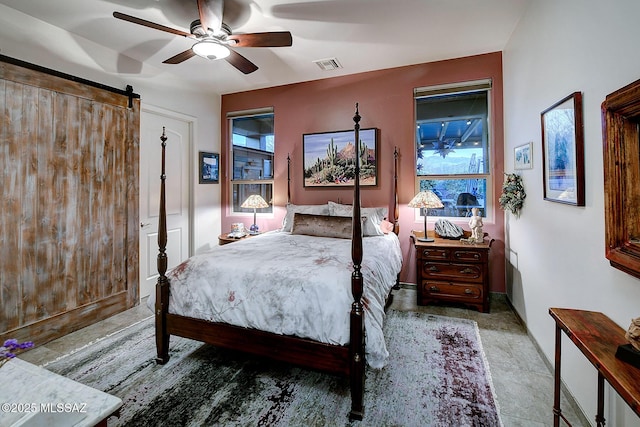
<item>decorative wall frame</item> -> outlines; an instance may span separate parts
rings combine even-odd
[[[574,92],[553,105],[541,113],[543,172],[543,192],[545,200],[577,206],[585,206],[584,175],[584,147],[582,109],[582,96],[580,92]]]
[[[640,210],[640,142],[640,132],[638,126],[640,119],[640,79],[606,96],[601,106],[602,114],[603,141],[604,191],[605,225],[605,255],[612,266],[640,279],[640,222],[637,217]]]
[[[514,148],[514,169],[518,170],[527,169],[532,169],[533,165],[533,159],[532,142],[530,142]]]
[[[323,187],[350,186],[354,185],[355,155],[357,149],[360,153],[360,186],[377,186],[377,165],[378,129],[374,128],[360,129],[360,144],[354,144],[354,130],[303,134],[303,170],[305,187]]]
[[[199,184],[215,184],[219,183],[219,154],[217,153],[204,152],[200,151],[199,154]]]

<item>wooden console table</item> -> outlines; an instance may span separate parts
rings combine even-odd
[[[561,331],[563,331],[594,366],[598,370],[597,391],[597,411],[595,419],[598,427],[605,426],[604,411],[604,378],[631,408],[640,417],[640,369],[615,357],[618,345],[627,343],[624,330],[602,313],[572,309],[550,308],[549,312],[556,322],[555,345],[554,408],[554,427],[558,427],[561,419],[570,426],[571,425],[563,415],[560,407],[561,359]]]

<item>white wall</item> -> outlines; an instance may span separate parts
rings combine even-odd
[[[513,304],[549,360],[554,361],[554,322],[547,312],[550,307],[574,308],[603,312],[626,330],[632,318],[640,316],[640,280],[611,267],[604,255],[603,160],[600,104],[608,94],[640,78],[640,58],[638,54],[640,3],[636,0],[532,0],[504,51],[505,172],[513,172],[513,148],[530,141],[534,143],[534,169],[521,171],[527,195],[520,219],[508,214],[506,220],[506,252],[513,264],[509,269],[507,291]],[[584,208],[543,201],[540,112],[575,91],[583,92],[586,204]],[[594,369],[563,334],[563,379],[589,419],[593,424],[596,402],[596,374]],[[607,385],[605,417],[609,426],[640,426],[640,421]]]
[[[221,226],[220,207],[220,185],[198,185],[197,167],[199,150],[220,152],[220,95],[197,88],[184,86],[183,82],[158,68],[146,66],[103,47],[0,4],[0,54],[124,90],[127,85],[132,85],[135,93],[141,94],[141,102],[145,105],[158,107],[196,118],[196,125],[192,161],[192,178],[194,211],[193,248],[198,252],[217,244]],[[119,69],[137,70],[129,74],[118,73]]]

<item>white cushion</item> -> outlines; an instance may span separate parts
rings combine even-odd
[[[378,207],[376,208],[361,208],[361,215],[368,219],[364,222],[363,231],[364,236],[380,236],[386,234],[381,230],[380,225],[381,221],[387,218],[388,208],[384,207]],[[353,207],[350,205],[344,205],[329,201],[328,203],[330,215],[335,216],[346,216],[353,217]]]

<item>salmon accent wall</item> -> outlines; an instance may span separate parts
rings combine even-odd
[[[494,179],[493,187],[494,217],[484,219],[484,229],[494,240],[491,251],[491,291],[505,293],[504,216],[497,202],[501,191],[504,159],[503,122],[502,53],[496,52],[480,55],[382,70],[223,95],[221,111],[221,139],[222,231],[228,231],[234,222],[244,222],[247,227],[252,223],[253,214],[231,215],[230,205],[228,127],[227,113],[273,106],[275,114],[274,215],[258,217],[257,222],[261,230],[272,230],[280,228],[286,210],[287,196],[287,154],[291,159],[291,202],[295,204],[319,204],[329,200],[352,203],[352,189],[307,188],[303,187],[302,134],[352,129],[355,103],[359,103],[362,128],[376,127],[380,130],[378,161],[378,185],[374,187],[362,187],[362,207],[389,206],[392,215],[393,198],[394,146],[399,148],[399,171],[398,182],[400,237],[404,259],[401,282],[416,283],[415,252],[409,237],[412,229],[420,230],[424,226],[421,220],[416,221],[414,209],[406,207],[415,193],[415,141],[414,88],[483,79],[492,79],[490,112],[491,116],[491,161]],[[468,230],[468,219],[462,218],[457,223]],[[430,218],[428,227],[432,230],[434,218]]]

